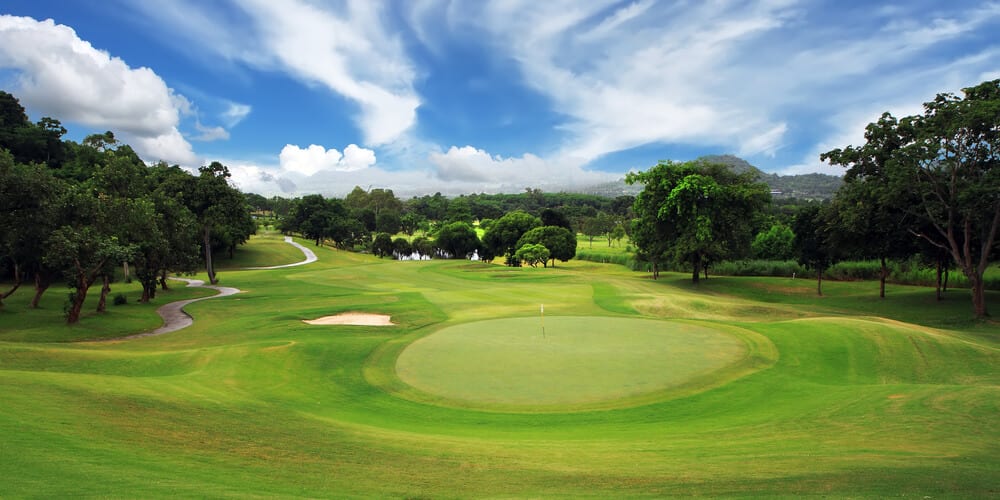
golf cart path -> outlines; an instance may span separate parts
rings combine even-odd
[[[302,261],[290,264],[272,266],[254,267],[247,267],[241,269],[250,270],[267,270],[293,267],[311,263],[319,260],[313,251],[298,243],[293,241],[293,239],[289,236],[285,236],[283,241],[297,248],[304,253],[305,259]]]
[[[193,318],[182,309],[189,304],[198,301],[234,295],[243,291],[237,288],[208,285],[202,280],[172,277],[171,280],[186,282],[188,287],[200,287],[213,289],[219,292],[215,295],[211,296],[172,302],[164,305],[156,310],[163,320],[164,325],[152,331],[118,338],[117,340],[125,340],[159,335],[176,331],[187,327],[193,324]],[[306,258],[302,261],[290,264],[262,267],[254,267],[242,268],[249,270],[280,269],[302,265],[317,261],[318,259],[314,252],[298,243],[293,241],[291,237],[285,236],[284,241],[300,249]]]

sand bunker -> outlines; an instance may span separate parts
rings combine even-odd
[[[312,320],[303,320],[305,323],[313,325],[344,325],[367,326],[393,326],[390,316],[385,315],[362,313],[344,313],[336,315],[323,317]]]

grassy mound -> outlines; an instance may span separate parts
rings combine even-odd
[[[411,344],[399,356],[396,367],[399,377],[405,382],[421,390],[460,404],[488,408],[548,409],[555,410],[594,406],[612,406],[635,400],[637,396],[673,389],[686,388],[693,384],[712,380],[711,374],[746,359],[747,346],[738,338],[704,326],[687,323],[621,318],[561,316],[545,318],[513,318],[465,323],[436,332]]]

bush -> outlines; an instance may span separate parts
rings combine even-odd
[[[803,266],[794,261],[788,260],[761,260],[728,261],[709,265],[709,274],[732,276],[757,276],[790,277],[794,275],[801,276],[808,272]]]
[[[127,304],[127,299],[126,295],[122,293],[119,293],[114,296],[113,300],[113,304],[117,306],[118,305],[123,305]]]

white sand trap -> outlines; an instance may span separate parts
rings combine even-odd
[[[354,313],[352,312],[318,318],[313,320],[303,320],[305,323],[313,325],[343,325],[366,326],[393,326],[390,316],[385,315],[362,313]]]

